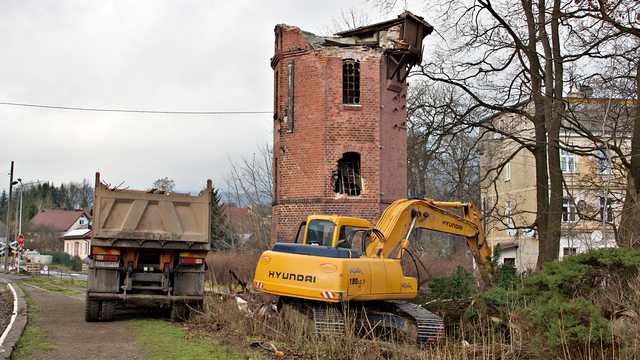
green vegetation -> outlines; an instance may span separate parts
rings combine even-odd
[[[72,256],[64,252],[60,251],[44,251],[43,254],[50,255],[52,256],[52,263],[55,265],[62,266],[62,269],[66,271],[70,270],[71,271],[82,271],[82,260],[77,256]]]
[[[228,220],[224,211],[224,205],[219,194],[217,189],[213,188],[211,191],[210,225],[211,243],[212,250],[218,250],[229,249],[234,242],[233,239],[233,233],[228,223]]]
[[[11,357],[13,359],[23,359],[30,358],[33,353],[46,352],[53,349],[54,345],[49,341],[44,331],[36,324],[34,320],[38,315],[39,309],[26,292],[25,296],[28,308],[27,317],[28,317],[28,321],[23,333],[19,340]]]
[[[464,299],[473,296],[477,291],[473,275],[460,266],[459,265],[451,276],[434,278],[428,283],[429,291],[429,298],[436,299]]]
[[[137,319],[128,323],[133,327],[136,340],[148,357],[154,359],[225,359],[242,359],[243,357],[233,353],[223,346],[213,342],[209,337],[207,339],[195,336],[191,336],[187,339],[185,330],[177,325],[166,321],[162,321],[147,319]]]
[[[53,208],[68,209],[87,208],[92,205],[93,193],[93,187],[89,181],[85,179],[81,182],[71,182],[57,186],[52,183],[45,182],[30,186],[24,188],[23,197],[23,217],[28,220],[32,218],[41,208]],[[3,190],[0,194],[0,218],[4,221],[6,216],[8,197],[6,191]],[[10,210],[14,212],[15,208]]]
[[[497,316],[506,319],[516,313],[520,323],[510,323],[527,330],[530,343],[541,354],[557,354],[568,349],[580,353],[590,353],[595,350],[610,353],[618,348],[624,351],[626,347],[635,345],[625,343],[625,339],[612,334],[610,321],[626,310],[638,313],[639,297],[634,288],[638,286],[640,269],[640,251],[627,249],[602,249],[566,258],[562,261],[546,264],[544,270],[525,277],[521,280],[512,275],[508,281],[498,282],[499,286],[481,294],[470,313],[474,319],[484,315]],[[635,335],[640,335],[640,324],[634,324],[636,331]]]
[[[31,285],[47,290],[61,293],[66,296],[78,296],[83,295],[87,285],[87,280],[80,280],[64,278],[59,278],[52,276],[35,276],[26,279],[20,280],[20,283]]]

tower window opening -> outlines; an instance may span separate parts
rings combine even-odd
[[[337,170],[333,173],[333,192],[341,194],[345,194],[349,196],[357,196],[361,194],[362,189],[362,185],[360,167],[360,154],[356,152],[348,152],[343,154],[342,158],[338,160]]]
[[[343,104],[356,105],[360,105],[360,73],[359,62],[349,59],[343,61],[343,72],[342,76],[343,82]]]

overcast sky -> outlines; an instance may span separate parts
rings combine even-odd
[[[5,0],[0,3],[0,101],[84,107],[204,111],[272,111],[272,71],[268,62],[273,53],[274,26],[280,22],[295,25],[307,30],[323,34],[342,10],[357,8],[368,13],[371,22],[397,15],[381,15],[370,2],[359,0],[289,1],[161,1],[157,0],[141,1],[45,1]],[[191,191],[200,188],[208,177],[221,186],[229,169],[229,160],[251,155],[259,145],[272,141],[272,114],[189,116],[62,111],[0,106],[0,188],[7,188],[9,161],[16,160],[16,175],[24,180],[48,180],[56,183],[92,179],[95,171],[100,171],[104,179],[114,185],[123,181],[132,188],[147,188],[156,178],[167,176],[175,180],[178,189]],[[424,16],[421,6],[409,9]]]

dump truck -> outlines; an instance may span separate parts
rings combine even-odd
[[[210,209],[212,182],[208,179],[206,188],[197,195],[164,192],[154,189],[147,191],[120,189],[100,182],[100,174],[96,172],[95,183],[93,215],[91,228],[90,259],[86,297],[86,321],[110,321],[117,307],[131,306],[170,310],[171,320],[187,319],[192,309],[202,307],[203,300],[206,257],[210,248]]]

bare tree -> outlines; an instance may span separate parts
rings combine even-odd
[[[624,168],[628,170],[626,191],[620,224],[620,234],[617,238],[619,246],[640,247],[640,164],[640,8],[636,0],[580,0],[581,9],[575,13],[578,18],[585,19],[573,34],[578,40],[576,46],[586,48],[595,43],[600,44],[600,49],[590,57],[595,60],[604,61],[602,68],[604,71],[584,75],[584,80],[592,80],[608,90],[609,94],[614,94],[621,99],[636,100],[624,107],[634,112],[626,117],[613,119],[613,126],[623,128],[630,136],[630,148],[626,148],[609,132],[595,133],[575,123],[571,124],[576,131],[580,131],[593,140],[594,145],[613,152]]]
[[[330,26],[328,26],[324,32],[329,35],[341,32],[342,31],[350,30],[366,25],[370,23],[369,17],[367,13],[361,10],[353,8],[347,9],[342,9],[339,16],[333,18]]]
[[[273,160],[271,146],[266,144],[259,147],[259,149],[249,157],[242,158],[238,161],[230,160],[231,171],[227,178],[227,187],[231,193],[230,200],[240,206],[247,206],[249,209],[249,226],[259,248],[265,248],[269,246],[270,242],[270,230],[272,189],[272,164]]]
[[[446,200],[469,201],[479,205],[479,159],[477,146],[478,130],[471,128],[456,128],[455,122],[457,115],[464,107],[460,102],[460,90],[447,84],[439,84],[424,80],[410,83],[407,110],[409,178],[408,188],[410,196],[423,196]]]
[[[171,192],[175,189],[175,184],[174,180],[167,178],[169,177],[164,177],[154,181],[152,186],[154,190],[158,190],[164,192]]]
[[[590,70],[583,62],[599,56],[607,42],[616,35],[607,33],[589,40],[588,46],[573,46],[579,40],[575,34],[582,20],[580,13],[586,7],[579,2],[566,0],[472,1],[455,0],[428,5],[440,14],[435,27],[445,41],[434,53],[412,76],[424,77],[433,82],[447,84],[460,89],[468,106],[454,112],[456,126],[449,127],[450,132],[457,133],[458,129],[476,128],[480,137],[488,132],[499,135],[509,145],[490,171],[494,179],[519,152],[526,151],[533,155],[535,166],[536,188],[536,213],[534,223],[522,225],[537,229],[539,244],[538,267],[558,257],[560,236],[564,180],[560,166],[560,150],[579,151],[562,142],[563,123],[566,119],[565,82],[576,73]],[[522,124],[498,124],[493,116],[497,113],[510,114]],[[396,1],[378,1],[382,8],[390,9]]]

